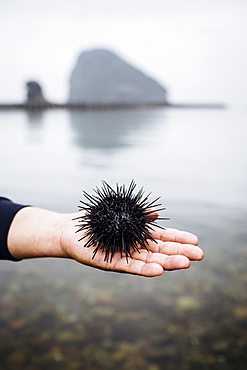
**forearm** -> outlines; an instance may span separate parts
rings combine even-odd
[[[21,259],[43,257],[68,257],[65,251],[61,247],[60,239],[62,231],[68,222],[69,215],[65,215],[50,211],[33,207],[28,207],[20,210],[15,216],[10,227],[8,235],[8,247],[9,251],[14,258]]]

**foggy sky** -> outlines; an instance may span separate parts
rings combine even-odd
[[[219,102],[247,104],[247,0],[172,0],[56,0],[0,0],[0,12],[1,16],[0,29],[1,40],[0,47],[0,102],[24,101],[25,97],[25,82],[31,79],[36,79],[42,84],[46,98],[53,101],[66,101],[68,97],[68,85],[70,73],[80,52],[98,47],[104,47],[116,52],[127,61],[153,77],[168,88],[169,98],[174,102]]]

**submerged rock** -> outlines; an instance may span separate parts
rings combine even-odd
[[[131,65],[109,50],[101,49],[86,51],[81,53],[72,72],[70,80],[70,86],[69,103],[117,103],[121,104],[132,103],[142,103],[147,104],[149,103],[166,104],[166,89],[153,79]]]

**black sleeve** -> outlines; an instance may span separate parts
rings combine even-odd
[[[8,232],[13,219],[17,212],[24,207],[26,206],[14,203],[13,202],[6,198],[0,197],[0,260],[5,260],[20,261],[16,259],[10,254],[10,253],[8,249],[7,242]]]

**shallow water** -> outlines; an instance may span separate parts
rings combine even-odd
[[[246,227],[247,205],[246,197],[247,183],[246,111],[235,110],[161,110],[72,112],[60,110],[28,113],[20,111],[0,112],[0,193],[16,201],[35,205],[63,212],[76,211],[82,188],[89,192],[104,179],[114,186],[115,182],[128,184],[132,178],[154,197],[161,196],[162,204],[168,208],[162,215],[172,217],[162,225],[189,230],[198,235],[206,256],[203,262],[192,263],[190,270],[165,273],[162,277],[150,279],[98,271],[71,261],[47,259],[17,262],[1,262],[0,275],[1,294],[0,309],[0,369],[137,369],[147,370],[174,369],[245,369],[247,358],[247,302],[246,291],[247,231]]]

